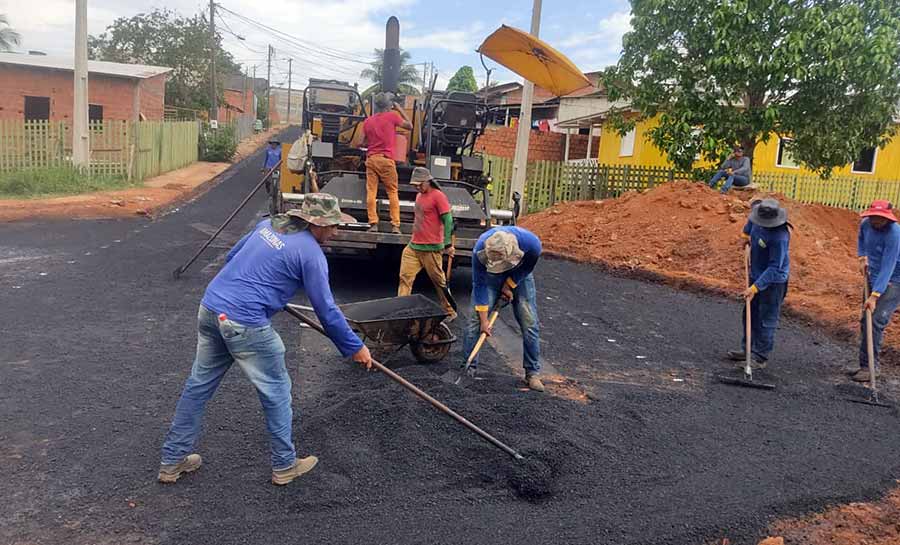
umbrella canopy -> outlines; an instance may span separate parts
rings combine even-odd
[[[564,55],[540,39],[513,27],[503,25],[484,40],[477,51],[483,55],[488,57],[526,79],[558,96],[562,96],[592,84],[575,64]]]

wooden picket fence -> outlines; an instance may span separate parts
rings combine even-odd
[[[579,200],[594,200],[615,197],[627,191],[643,191],[674,180],[695,179],[707,176],[706,172],[687,172],[664,167],[625,165],[608,165],[593,163],[567,163],[556,161],[536,161],[528,163],[526,173],[525,200],[528,212],[536,212],[560,202]],[[753,181],[760,189],[779,193],[800,202],[821,204],[860,211],[875,199],[887,199],[894,203],[900,202],[900,180],[873,180],[858,176],[836,176],[824,180],[817,176],[777,172],[754,172]],[[512,159],[487,155],[484,160],[492,176],[491,197],[495,206],[504,206],[509,202],[512,173]]]
[[[199,125],[195,122],[140,122],[109,120],[89,123],[90,137],[90,171],[99,174],[120,176],[137,181],[187,165],[198,160]],[[68,165],[72,159],[72,127],[67,121],[38,121],[0,120],[0,172],[8,172],[28,168],[38,168]]]

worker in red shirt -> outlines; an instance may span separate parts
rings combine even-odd
[[[449,316],[448,321],[455,319],[456,314],[446,296],[447,281],[442,266],[442,253],[454,254],[451,237],[453,223],[450,203],[427,168],[417,166],[412,173],[410,183],[419,191],[415,201],[414,224],[411,242],[403,250],[401,261],[398,295],[402,296],[411,294],[413,284],[420,271],[424,268],[435,287],[439,302]]]
[[[400,211],[398,189],[398,176],[395,162],[393,158],[396,127],[408,130],[413,128],[408,118],[401,108],[392,102],[392,95],[388,93],[380,93],[375,96],[374,103],[375,114],[367,118],[363,124],[363,128],[367,150],[366,168],[367,212],[371,231],[378,231],[377,201],[376,200],[379,181],[383,184],[388,195],[389,201],[390,220],[392,225],[391,233],[400,234]]]

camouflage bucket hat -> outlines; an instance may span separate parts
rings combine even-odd
[[[342,224],[355,223],[355,218],[341,212],[337,198],[333,195],[321,193],[312,193],[306,195],[300,208],[288,210],[287,215],[300,218],[314,225],[325,227]]]
[[[487,272],[495,274],[502,273],[514,268],[520,263],[525,253],[519,247],[517,239],[514,234],[504,231],[497,231],[486,239],[483,250],[479,251],[477,255],[480,262],[485,265]]]

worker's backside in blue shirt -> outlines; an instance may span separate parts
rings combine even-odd
[[[869,279],[872,292],[878,295],[882,295],[890,283],[900,282],[900,267],[898,263],[900,259],[900,225],[893,222],[888,223],[884,229],[876,229],[872,226],[869,218],[864,218],[860,225],[858,236],[858,257],[867,256]]]
[[[267,326],[272,316],[283,309],[299,290],[303,288],[322,325],[343,356],[350,356],[362,348],[363,343],[352,331],[335,303],[329,286],[327,261],[316,239],[309,230],[287,233],[278,232],[269,220],[262,220],[254,230],[243,237],[227,255],[226,264],[209,285],[201,302],[203,306],[217,313],[224,313],[228,319],[245,326]]]

